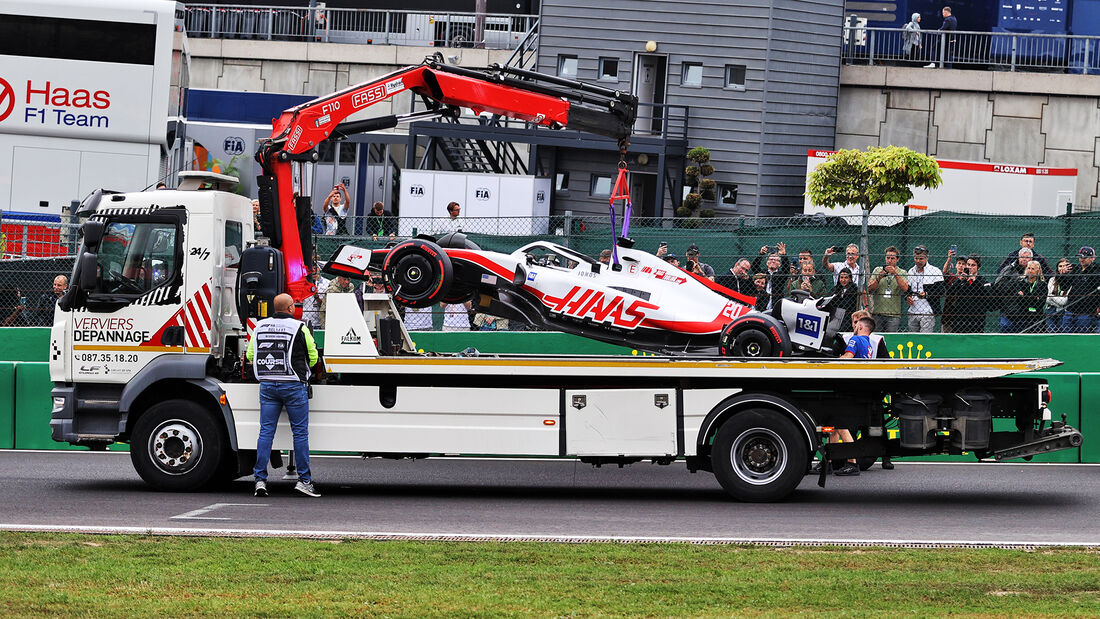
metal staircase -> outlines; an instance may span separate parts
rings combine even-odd
[[[432,137],[427,146],[428,151],[436,150],[454,171],[478,173],[514,174],[525,175],[529,173],[526,160],[511,142],[476,139]],[[504,65],[530,69],[535,63],[539,35],[538,31],[539,23],[537,19]],[[506,120],[497,115],[489,117],[482,117],[477,120],[484,128],[503,127]],[[423,168],[434,163],[435,157],[423,157],[419,166]],[[448,117],[444,121],[459,124],[459,119]]]

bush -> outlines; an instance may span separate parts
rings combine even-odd
[[[676,217],[683,218],[689,217],[692,213],[691,209],[685,206],[681,206],[676,208],[675,213]]]
[[[699,213],[701,218],[714,218],[716,214],[715,209],[701,209]]]
[[[689,160],[702,164],[708,162],[710,159],[710,150],[704,147],[698,146],[689,150],[686,156]]]
[[[697,193],[689,193],[684,198],[682,205],[694,211],[698,209],[702,202],[702,196]]]
[[[700,170],[700,174],[703,176],[710,176],[715,172],[715,168],[710,163],[706,163],[699,166]]]
[[[699,181],[699,188],[704,191],[714,191],[716,187],[716,182],[712,179],[703,179]]]
[[[685,169],[685,176],[698,176],[701,170],[699,166],[693,166],[687,166]]]

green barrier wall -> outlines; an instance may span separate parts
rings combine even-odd
[[[1085,439],[1080,449],[1082,462],[1100,462],[1100,413],[1097,409],[1100,404],[1100,373],[1087,372],[1081,374],[1080,396],[1081,416],[1081,431]],[[1057,400],[1052,401],[1053,410],[1058,410],[1059,394],[1055,391],[1054,396]]]
[[[52,383],[49,379],[48,363],[15,363],[15,404],[16,408],[14,446],[18,449],[66,449],[68,445],[52,441],[49,423],[52,409]]]
[[[48,354],[50,329],[41,327],[8,327],[0,329],[0,361],[48,361]]]
[[[16,394],[15,383],[15,364],[8,362],[0,362],[0,449],[9,449],[14,447],[15,401]]]

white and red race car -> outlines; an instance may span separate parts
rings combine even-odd
[[[824,302],[807,298],[782,300],[769,314],[752,310],[755,300],[669,264],[659,257],[621,244],[616,249],[617,264],[607,265],[565,246],[543,241],[532,242],[509,254],[482,250],[460,233],[452,233],[435,242],[429,237],[412,238],[385,249],[368,250],[345,244],[338,248],[323,269],[325,273],[366,280],[370,271],[381,272],[386,290],[400,306],[422,307],[438,303],[458,303],[473,299],[481,311],[543,329],[555,330],[659,354],[678,355],[688,354],[745,357],[786,357],[796,353],[831,353],[836,332],[844,320],[843,310],[831,313],[821,308]]]

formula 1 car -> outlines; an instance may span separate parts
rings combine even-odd
[[[539,327],[660,354],[675,355],[691,354],[742,357],[786,357],[795,354],[831,353],[836,333],[844,321],[844,311],[828,312],[824,303],[805,297],[781,300],[769,314],[752,310],[755,300],[677,267],[620,241],[613,264],[604,264],[571,248],[545,241],[532,242],[509,254],[483,250],[460,233],[451,233],[437,240],[423,236],[401,242],[385,249],[367,250],[348,245],[339,246],[322,271],[362,280],[370,279],[369,271],[381,272],[386,289],[397,304],[419,308],[439,303],[461,303],[471,299],[482,312]]]

